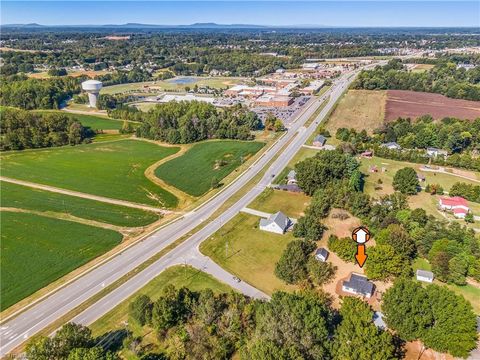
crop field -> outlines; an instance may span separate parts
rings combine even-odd
[[[454,117],[462,119],[474,119],[480,116],[480,102],[476,101],[463,100],[459,99],[452,99],[439,94],[401,90],[388,90],[385,115],[386,121],[395,120],[399,117],[409,117],[413,119],[425,114],[429,114],[435,119],[440,119],[444,117]]]
[[[159,219],[158,214],[151,212],[138,209],[115,205],[77,197],[35,189],[15,184],[4,182],[0,182],[1,207],[5,207],[47,212],[67,213],[77,217],[102,222],[119,226],[131,227],[144,226],[149,224]]]
[[[282,253],[289,242],[293,240],[293,236],[291,232],[281,235],[259,230],[258,225],[261,218],[248,214],[240,213],[218,231],[210,238],[201,244],[200,249],[202,253],[210,257],[223,268],[266,293],[271,294],[276,290],[284,290],[293,289],[293,286],[289,286],[275,276],[274,271],[276,262],[280,259]]]
[[[1,288],[2,297],[1,310],[5,309],[83,264],[111,249],[121,241],[122,235],[114,231],[77,223],[25,213],[2,212],[1,231],[1,257],[0,270],[2,275]]]
[[[177,199],[174,195],[159,187],[145,177],[144,173],[147,167],[164,158],[174,154],[178,151],[179,147],[163,147],[146,141],[130,140],[119,140],[119,141],[81,145],[71,147],[51,148],[39,150],[8,153],[1,156],[1,171],[4,176],[107,197],[158,206],[173,207],[177,206]]]
[[[124,84],[113,85],[105,87],[101,90],[101,94],[117,94],[124,93],[147,92],[176,91],[184,91],[186,86],[192,88],[196,85],[200,87],[205,86],[218,89],[229,87],[242,82],[245,78],[233,77],[211,77],[182,76],[171,79]]]
[[[384,121],[385,111],[385,106],[387,99],[387,91],[349,90],[341,99],[328,120],[326,127],[334,138],[337,128],[354,128],[359,131],[364,129],[370,133],[375,129],[382,125]]]
[[[110,331],[117,329],[122,329],[124,326],[123,322],[129,319],[128,312],[128,304],[140,295],[144,294],[149,296],[153,300],[157,300],[164,288],[168,285],[173,285],[177,288],[186,287],[193,291],[199,291],[205,289],[211,289],[216,293],[234,291],[231,287],[219,281],[210,275],[189,266],[174,266],[165,270],[159,275],[151,280],[147,285],[96,321],[90,326],[94,336],[100,336]],[[129,329],[134,331],[135,335],[142,335],[145,330],[136,325],[135,321],[129,321]]]
[[[265,143],[257,142],[235,141],[208,141],[194,145],[183,155],[165,163],[158,167],[155,171],[155,175],[166,182],[188,194],[195,196],[200,196],[207,192],[212,186],[212,179],[215,178],[220,181],[235,169],[243,162],[262,148]]]

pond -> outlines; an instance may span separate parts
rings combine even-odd
[[[195,77],[179,77],[175,78],[167,80],[167,82],[182,85],[189,84],[193,83],[197,81],[197,78]]]

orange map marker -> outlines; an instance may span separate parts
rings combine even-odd
[[[357,250],[355,258],[359,266],[362,268],[366,261],[368,256],[366,253],[366,247],[365,243],[370,239],[370,234],[369,230],[365,227],[361,226],[353,230],[352,234],[352,238],[357,244]]]

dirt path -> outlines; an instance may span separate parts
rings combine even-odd
[[[178,208],[184,208],[193,202],[196,199],[190,195],[167,183],[155,175],[155,170],[161,165],[173,159],[183,155],[190,149],[190,146],[184,145],[172,145],[168,144],[166,145],[162,143],[161,146],[169,146],[180,147],[180,150],[176,153],[160,160],[151,165],[145,170],[144,175],[151,181],[162,188],[166,190],[174,195],[178,198]],[[157,144],[157,142],[153,142]]]
[[[114,199],[70,190],[55,187],[47,185],[44,185],[26,181],[0,176],[0,181],[3,181],[33,188],[67,195],[108,203],[122,206],[160,213],[164,215],[172,213],[172,211],[160,208],[136,203],[123,200]]]

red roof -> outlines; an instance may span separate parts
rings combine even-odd
[[[466,201],[463,197],[457,196],[453,196],[455,197],[441,197],[440,200],[442,204],[442,205],[455,207],[456,206],[463,206],[468,207],[467,199]]]
[[[467,210],[466,210],[463,208],[457,207],[459,208],[454,208],[453,211],[454,214],[467,214]]]

